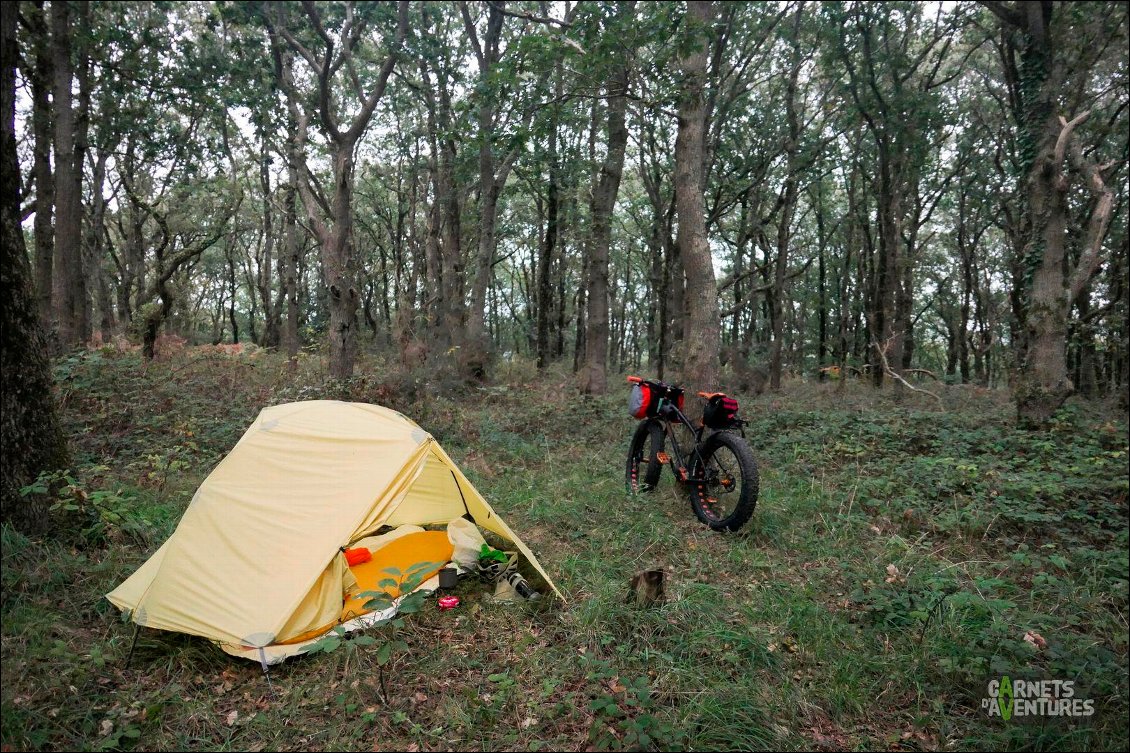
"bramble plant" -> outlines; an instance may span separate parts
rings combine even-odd
[[[90,489],[79,477],[98,477],[110,470],[108,466],[84,466],[78,473],[68,469],[41,473],[33,483],[20,489],[21,496],[38,495],[48,495],[53,499],[48,511],[52,514],[53,526],[57,533],[64,536],[73,535],[88,543],[103,543],[111,530],[135,531],[137,521],[131,517],[135,499],[131,495],[119,489]]]
[[[359,663],[364,661],[363,649],[376,648],[373,658],[376,662],[383,702],[387,703],[389,699],[384,669],[395,655],[408,650],[408,643],[398,638],[398,633],[406,626],[403,616],[419,612],[429,594],[419,588],[429,574],[441,567],[443,563],[419,562],[402,572],[399,568],[391,567],[381,570],[391,577],[381,579],[377,585],[384,590],[360,592],[358,597],[368,597],[363,606],[369,612],[383,613],[387,610],[395,610],[389,616],[381,618],[366,626],[363,632],[352,632],[339,625],[328,634],[305,648],[302,653],[307,655],[330,654],[344,648],[345,654],[342,671],[343,677],[347,677],[350,665],[355,657]]]

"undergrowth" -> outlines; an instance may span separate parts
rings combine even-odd
[[[315,358],[305,356],[292,371],[279,356],[193,355],[192,349],[167,361],[142,364],[135,354],[92,352],[63,359],[56,367],[60,401],[76,464],[43,484],[59,490],[57,528],[40,541],[3,528],[3,750],[280,749],[448,750],[859,749],[1125,749],[1127,745],[1127,419],[1086,403],[1070,403],[1048,433],[1020,432],[1004,395],[946,387],[945,409],[910,394],[877,393],[862,385],[790,384],[781,394],[739,399],[762,475],[762,495],[752,520],[740,534],[718,535],[699,525],[667,472],[656,494],[632,499],[623,492],[623,457],[632,426],[621,396],[579,398],[568,373],[507,364],[495,384],[473,387],[442,385],[368,361],[349,382],[326,382]],[[264,406],[309,398],[377,402],[401,411],[432,433],[551,573],[567,601],[515,606],[496,603],[475,583],[460,583],[461,607],[440,613],[431,599],[396,635],[405,650],[378,656],[379,641],[287,661],[265,678],[257,665],[228,657],[200,638],[142,630],[127,667],[134,632],[102,597],[141,564],[171,533],[197,487]],[[985,716],[986,682],[1004,675],[1072,680],[1097,709],[1093,718],[1006,722]],[[650,610],[624,602],[631,574],[657,565],[670,573],[667,602]]]

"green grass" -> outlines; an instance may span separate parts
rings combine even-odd
[[[65,496],[80,510],[59,522],[54,540],[30,540],[5,527],[3,535],[3,749],[309,749],[521,749],[1123,749],[1127,748],[1127,420],[1092,404],[1070,404],[1053,431],[1035,435],[1015,430],[1005,396],[948,387],[945,410],[915,395],[878,394],[863,386],[792,384],[782,394],[742,399],[762,477],[762,494],[752,521],[739,534],[717,534],[700,525],[666,471],[657,493],[629,498],[623,487],[623,457],[632,428],[620,394],[598,399],[577,398],[567,375],[552,373],[539,381],[526,365],[507,366],[497,386],[441,395],[372,361],[347,384],[324,384],[310,358],[292,375],[277,357],[200,357],[190,352],[143,368],[134,355],[90,354],[57,365],[65,422],[77,458]],[[494,605],[474,583],[460,583],[463,605],[449,613],[429,606],[406,622],[407,651],[392,658],[388,702],[382,702],[374,647],[291,660],[273,670],[270,687],[256,664],[231,658],[201,639],[144,630],[127,669],[133,630],[101,596],[125,578],[170,534],[197,486],[264,405],[319,396],[373,401],[401,410],[432,432],[496,509],[538,554],[568,600],[537,605]],[[1098,709],[1093,719],[1007,723],[986,717],[980,706],[987,680],[1003,674],[1074,679]],[[625,602],[630,575],[658,564],[670,572],[667,603],[647,610]],[[1024,640],[1026,632],[1042,636],[1042,649]]]

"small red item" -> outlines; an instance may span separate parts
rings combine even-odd
[[[449,595],[438,598],[438,606],[440,610],[447,610],[452,609],[459,605],[460,601],[457,596]]]
[[[348,549],[344,552],[347,562],[350,567],[370,561],[372,557],[371,551],[366,548],[362,547],[358,548]]]

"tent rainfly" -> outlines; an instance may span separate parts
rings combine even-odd
[[[415,540],[420,562],[451,557],[445,535],[423,531],[415,526],[444,525],[461,516],[511,542],[554,591],[561,595],[530,550],[485,501],[432,436],[398,412],[375,405],[334,401],[306,401],[265,408],[240,440],[199,487],[173,535],[132,575],[106,597],[140,626],[197,635],[218,642],[227,652],[271,665],[302,650],[305,645],[346,620],[347,587],[354,579],[343,550],[373,537],[379,528],[405,526],[420,533],[401,542],[401,560],[412,555]]]

